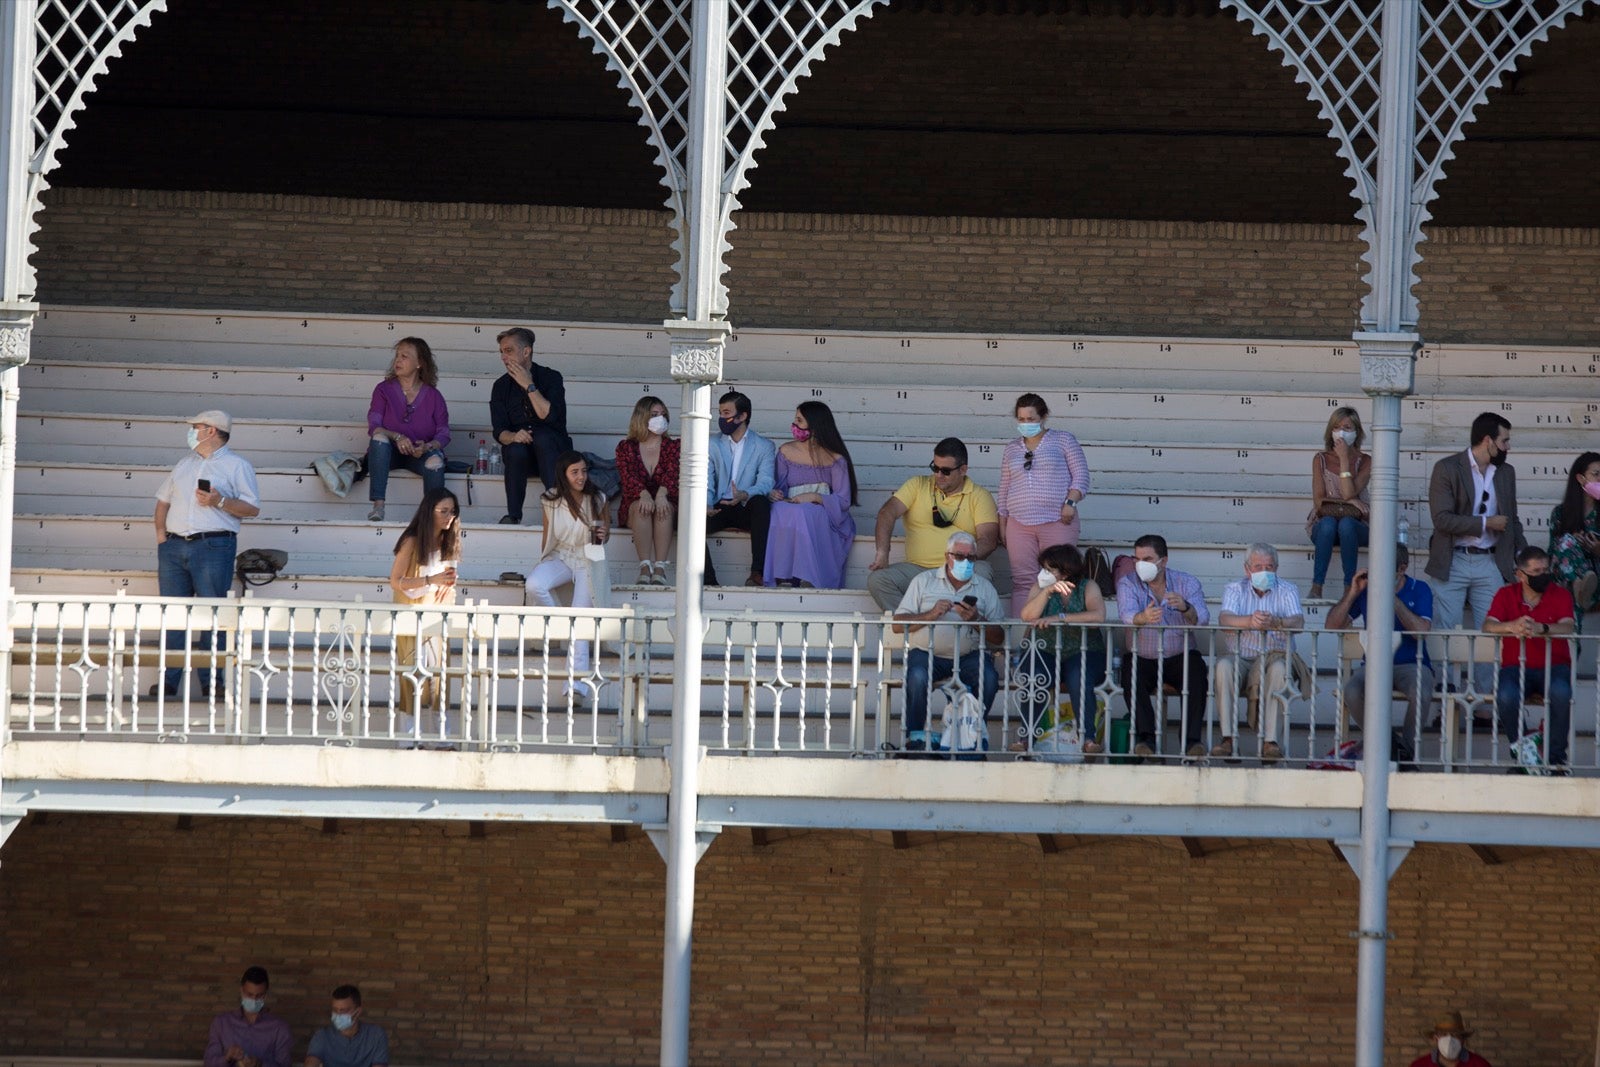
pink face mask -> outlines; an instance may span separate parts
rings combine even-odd
[[[794,440],[798,442],[803,442],[808,440],[812,434],[808,429],[802,428],[795,424],[791,424],[791,433]]]
[[[1600,501],[1600,481],[1588,482],[1584,483],[1583,488],[1586,495],[1595,500]]]

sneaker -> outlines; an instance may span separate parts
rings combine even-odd
[[[508,514],[503,516],[498,522],[502,525],[520,525],[521,521],[520,516],[513,516]]]
[[[384,520],[385,514],[385,502],[381,501],[375,501],[372,504],[367,517],[368,522],[380,522]]]
[[[1186,754],[1189,759],[1199,759],[1204,758],[1208,755],[1208,751],[1203,744],[1197,742],[1190,745]]]
[[[1210,756],[1221,758],[1231,758],[1234,754],[1234,745],[1233,738],[1229,737],[1225,737],[1210,749]]]
[[[1133,751],[1133,755],[1143,758],[1154,757],[1156,754],[1155,749],[1148,743],[1142,741],[1135,744]]]
[[[1281,747],[1277,742],[1268,741],[1263,743],[1260,757],[1263,763],[1275,763],[1283,758],[1283,753]]]

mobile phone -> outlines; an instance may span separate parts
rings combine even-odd
[[[974,595],[969,594],[963,598],[963,603],[970,607],[976,606],[978,598]]]
[[[198,479],[198,487],[200,491],[207,492],[211,491],[211,483],[209,479],[203,478]]]

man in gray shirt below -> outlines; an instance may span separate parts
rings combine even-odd
[[[205,1067],[289,1067],[292,1054],[292,1036],[288,1022],[266,1009],[265,998],[269,985],[268,972],[260,966],[250,966],[240,980],[240,1008],[216,1016],[211,1025],[203,1059]]]
[[[304,1067],[388,1067],[389,1059],[386,1033],[381,1027],[361,1022],[361,993],[355,985],[340,985],[332,994],[332,1009],[330,1025],[321,1028],[311,1038]]]

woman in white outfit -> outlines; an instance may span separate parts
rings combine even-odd
[[[610,528],[605,496],[588,481],[588,464],[580,452],[569,450],[559,456],[556,464],[561,483],[546,490],[540,498],[543,510],[541,556],[526,581],[526,590],[534,603],[544,606],[557,606],[556,590],[568,584],[572,586],[571,607],[578,608],[595,606],[587,547],[606,543]],[[571,675],[580,677],[590,671],[590,640],[573,640],[571,648]]]
[[[454,493],[444,487],[428,490],[396,546],[389,582],[396,603],[426,606],[455,604],[460,550],[459,502]],[[438,628],[414,630],[410,636],[404,634],[406,620],[397,618],[394,642],[396,669],[399,676],[398,711],[408,722],[415,708],[442,714],[447,702],[445,688],[440,682],[446,651],[442,632]],[[408,671],[419,666],[433,674],[421,685],[420,700]],[[441,735],[449,735],[451,726],[441,720],[436,724]],[[431,735],[436,723],[425,723],[423,736]]]

